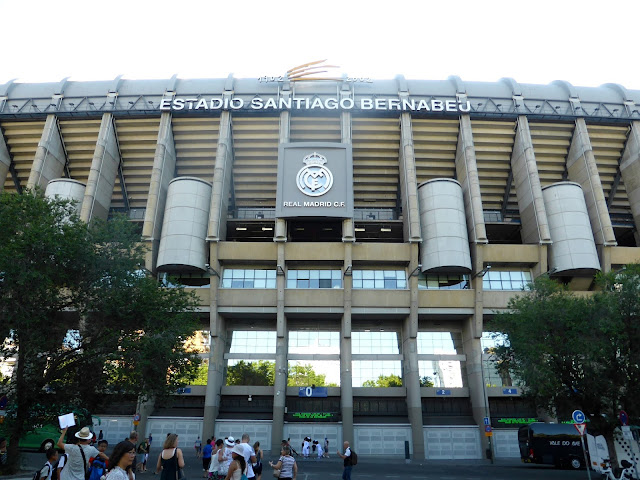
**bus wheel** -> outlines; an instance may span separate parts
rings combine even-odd
[[[580,460],[579,459],[574,457],[570,460],[570,464],[571,468],[576,469],[576,470],[581,468],[582,465]]]

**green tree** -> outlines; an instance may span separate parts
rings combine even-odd
[[[572,410],[581,409],[588,415],[593,429],[601,432],[611,440],[619,410],[624,408],[634,420],[640,419],[640,407],[637,402],[639,392],[640,335],[640,265],[628,265],[625,271],[598,276],[598,282],[602,290],[590,296],[575,295],[562,286],[546,277],[539,277],[528,292],[511,299],[506,312],[497,314],[489,327],[493,330],[506,334],[507,341],[493,351],[502,368],[510,371],[537,406],[563,419],[569,418]]]
[[[432,379],[428,376],[424,376],[420,378],[420,386],[423,387],[434,387],[434,384]]]
[[[173,391],[180,383],[177,379],[194,379],[199,362],[197,355],[186,352],[182,346],[198,325],[194,312],[197,303],[195,297],[181,289],[165,289],[140,270],[145,252],[133,225],[123,217],[106,222],[97,221],[88,226],[80,222],[69,201],[45,199],[40,192],[27,191],[20,195],[0,194],[0,338],[7,339],[2,346],[0,357],[18,359],[12,380],[0,389],[11,399],[4,426],[10,433],[9,458],[17,460],[18,439],[37,424],[55,422],[55,415],[74,405],[94,410],[114,392],[143,396],[161,396]]]
[[[288,377],[287,386],[293,386],[304,387],[313,385],[320,386],[338,386],[334,383],[326,383],[326,374],[317,374],[314,370],[312,365],[307,364],[305,365],[290,365],[288,371]]]
[[[226,384],[231,385],[273,386],[275,378],[275,362],[262,360],[251,362],[246,362],[242,360],[234,365],[227,368],[227,377]]]
[[[362,383],[362,387],[402,387],[402,380],[400,376],[393,374],[388,375],[381,375],[375,380],[368,380]]]

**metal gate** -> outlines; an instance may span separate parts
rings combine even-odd
[[[494,450],[496,458],[520,458],[520,454],[518,440],[518,430],[494,430],[493,433]]]
[[[441,427],[424,427],[425,453],[425,458],[430,459],[482,459],[481,452],[480,432],[477,426],[462,427],[452,426],[445,426]]]
[[[373,455],[398,456],[404,456],[405,452],[405,441],[409,441],[410,447],[410,452],[412,452],[411,437],[411,427],[408,425],[354,425],[355,445],[354,447],[358,454]]]

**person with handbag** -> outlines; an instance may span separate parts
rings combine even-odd
[[[178,434],[169,434],[165,440],[163,445],[163,449],[158,458],[156,469],[156,473],[161,473],[160,480],[180,480],[184,479],[184,475],[182,471],[185,465],[183,454],[182,450],[178,446]]]
[[[298,470],[296,461],[291,454],[290,446],[284,445],[281,451],[281,456],[276,464],[269,462],[269,465],[274,469],[273,476],[282,480],[296,480]]]
[[[106,475],[106,480],[135,480],[135,474],[132,467],[136,452],[136,448],[134,444],[129,441],[122,441],[116,445],[110,459],[110,463],[112,467]]]

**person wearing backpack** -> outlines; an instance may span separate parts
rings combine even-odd
[[[67,455],[65,466],[61,471],[60,480],[87,480],[89,467],[89,459],[98,456],[104,460],[108,460],[108,458],[104,453],[100,452],[94,447],[90,445],[93,436],[88,426],[83,428],[74,435],[78,440],[78,444],[65,444],[64,440],[67,432],[67,428],[63,429],[60,437],[57,443],[58,448],[63,449]]]
[[[99,480],[107,472],[108,462],[99,457],[94,458],[90,459],[90,463],[89,476],[88,480]],[[98,442],[98,451],[104,453],[108,447],[108,443],[105,439]]]
[[[54,474],[55,470],[54,466],[58,460],[58,453],[56,449],[50,447],[46,452],[47,461],[42,468],[42,469],[36,472],[33,477],[33,480],[51,480]]]
[[[342,476],[342,480],[351,480],[351,474],[352,466],[357,465],[357,456],[355,452],[350,449],[349,443],[350,442],[346,441],[343,443],[344,453],[343,455],[338,449],[337,453],[344,461],[344,467]]]

